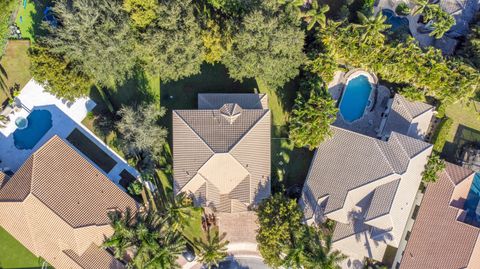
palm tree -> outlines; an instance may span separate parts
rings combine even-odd
[[[319,6],[318,1],[314,0],[311,5],[312,5],[310,10],[306,11],[302,16],[308,24],[307,29],[307,30],[311,30],[317,23],[323,28],[326,24],[326,14],[329,10],[329,6],[325,5]]]
[[[413,10],[412,15],[414,16],[419,14],[423,14],[425,11],[427,9],[433,5],[435,5],[430,3],[430,0],[415,0],[416,8]]]
[[[165,219],[171,227],[172,229],[177,230],[181,230],[181,228],[186,226],[189,222],[191,217],[191,213],[193,209],[193,205],[185,193],[181,192],[176,195],[169,195],[166,198],[167,201],[163,203],[163,212]]]
[[[435,17],[433,18],[433,22],[431,26],[432,26],[433,30],[430,34],[430,36],[432,36],[438,39],[442,37],[445,33],[449,31],[451,27],[455,24],[455,20],[454,17],[449,14],[445,12],[439,7],[437,9],[436,7]]]
[[[104,242],[103,246],[112,248],[116,258],[121,259],[125,257],[128,249],[132,256],[128,266],[136,268],[173,268],[177,267],[176,262],[177,257],[182,253],[185,248],[185,242],[181,234],[170,227],[157,212],[150,210],[141,213],[137,213],[135,218],[131,217],[130,210],[126,210],[124,214],[117,212],[111,214],[112,224],[114,230],[114,234]]]
[[[309,240],[304,237],[304,231],[303,229],[300,231],[295,231],[291,238],[291,247],[290,245],[285,254],[286,254],[283,260],[283,267],[288,268],[302,268],[307,262],[307,258],[305,250],[306,240]]]
[[[114,230],[114,234],[109,238],[104,241],[103,246],[109,248],[113,248],[115,258],[122,260],[128,248],[132,247],[134,243],[135,234],[134,230],[134,226],[131,222],[131,212],[128,207],[127,210],[123,213],[119,211],[116,211],[110,214],[109,216],[111,220],[112,224],[111,224]]]
[[[347,257],[340,252],[336,250],[332,252],[332,239],[331,234],[326,234],[321,228],[315,227],[309,227],[307,234],[308,241],[306,251],[307,261],[304,267],[307,269],[337,269],[341,268],[339,264],[342,261]]]
[[[354,27],[361,31],[361,41],[365,43],[376,42],[383,41],[384,37],[382,32],[390,28],[392,26],[384,23],[387,18],[380,12],[373,16],[366,17],[363,13],[357,11],[357,15],[361,23],[362,24],[356,24]]]
[[[220,261],[227,257],[227,246],[229,242],[225,240],[224,241],[226,234],[219,235],[219,231],[215,229],[213,232],[209,229],[207,232],[207,236],[206,241],[197,238],[195,241],[196,246],[200,249],[199,257],[199,261],[205,265],[209,268],[211,268],[218,265]]]

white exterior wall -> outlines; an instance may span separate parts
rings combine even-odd
[[[409,216],[409,214],[414,203],[415,197],[420,184],[421,183],[422,173],[427,162],[428,157],[431,153],[433,146],[429,146],[431,147],[422,152],[410,160],[410,162],[406,172],[403,174],[398,187],[395,199],[392,205],[392,209],[390,213],[394,227],[392,233],[395,238],[393,247],[398,247],[401,237]]]
[[[410,126],[407,134],[408,136],[423,140],[423,139],[426,135],[431,122],[431,120],[433,116],[433,108],[428,111],[424,113],[413,119]]]

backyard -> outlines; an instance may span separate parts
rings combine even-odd
[[[0,228],[0,269],[28,268],[30,269],[37,268],[41,268],[43,260],[35,256],[12,236],[1,227]]]
[[[140,71],[123,85],[113,90],[106,90],[105,93],[116,111],[124,105],[132,105],[154,100],[167,108],[167,115],[161,120],[161,124],[171,130],[171,112],[175,109],[197,109],[197,93],[254,93],[256,88],[261,93],[268,93],[269,107],[272,112],[272,174],[274,190],[280,190],[282,184],[286,188],[293,186],[301,186],[306,176],[313,152],[303,149],[294,148],[288,139],[288,134],[285,129],[288,118],[288,112],[291,108],[295,95],[295,82],[288,83],[283,90],[273,91],[262,85],[258,86],[255,80],[245,80],[241,82],[235,81],[229,78],[226,68],[222,65],[213,65],[203,64],[200,74],[174,82],[160,83],[160,79],[156,76],[149,76]],[[105,140],[108,145],[115,148],[115,141],[116,135],[112,132],[104,136],[94,129],[93,117],[89,117],[84,120],[83,124]],[[110,113],[98,90],[92,89],[90,96],[98,105],[94,110],[95,115]],[[283,92],[282,96],[277,95],[277,92]]]
[[[441,155],[448,160],[454,162],[455,160],[455,155],[464,143],[476,142],[480,142],[480,114],[478,111],[478,104],[458,102],[447,107],[446,112],[446,116],[452,120],[452,125],[446,136],[446,142]]]
[[[31,78],[30,69],[30,61],[28,55],[28,49],[30,45],[30,40],[9,40],[6,49],[5,55],[1,58],[0,63],[0,77],[4,84],[0,92],[0,104],[4,103],[8,98],[9,94],[7,91],[16,84],[18,84],[20,90]]]

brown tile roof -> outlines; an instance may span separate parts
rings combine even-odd
[[[74,149],[58,137],[54,136],[31,156],[0,190],[0,225],[4,228],[33,253],[44,258],[56,268],[108,268],[107,264],[116,264],[114,258],[104,250],[99,248],[105,238],[113,233],[108,216],[108,211],[115,209],[124,210],[128,207],[135,211],[137,207],[135,201],[122,191],[111,181],[86,160]],[[102,266],[90,266],[83,261],[89,256],[88,260]],[[104,264],[100,262],[109,260]]]
[[[112,258],[112,256],[108,253],[94,244],[91,244],[89,248],[80,256],[71,249],[63,251],[67,255],[79,265],[83,268],[88,269],[98,269],[102,268],[109,269],[115,269],[124,268],[124,265],[117,260]]]
[[[124,206],[137,207],[132,199],[121,190],[109,179],[86,160],[70,146],[56,135],[33,154],[21,167],[0,191],[0,201],[22,201],[30,193],[34,195],[71,226],[75,228],[84,226],[109,224],[110,220],[105,212],[116,208],[120,205],[124,205],[119,210],[125,210]]]
[[[333,135],[331,139],[323,142],[317,149],[304,185],[302,204],[304,205],[306,218],[310,218],[313,212],[310,208],[315,207],[318,198],[328,197],[324,213],[332,212],[343,207],[348,191],[352,190],[393,174],[401,174],[405,172],[411,159],[418,154],[430,148],[431,144],[394,132],[388,141],[384,141],[343,129],[338,127],[332,126]]]
[[[400,264],[400,268],[411,269],[437,268],[450,269],[466,268],[469,264],[474,249],[480,247],[476,245],[477,239],[480,233],[480,229],[457,220],[460,209],[452,206],[452,195],[461,182],[465,180],[470,180],[470,185],[473,176],[473,172],[455,165],[447,163],[446,169],[440,174],[437,182],[429,184],[424,195],[418,214]],[[472,268],[480,268],[480,264],[475,264]]]
[[[2,187],[4,183],[9,180],[9,176],[4,173],[1,170],[0,172],[0,188]]]
[[[231,101],[214,109],[188,110],[174,110],[173,115],[173,138],[174,188],[176,193],[182,191],[191,192],[197,195],[206,195],[202,197],[196,197],[196,201],[204,205],[208,202],[218,210],[230,212],[245,209],[247,205],[270,195],[270,111],[266,109],[245,109],[235,102],[235,98],[250,99],[247,95],[236,95],[229,98],[228,94],[219,99]],[[199,96],[199,100],[208,100],[203,96]],[[255,95],[253,99],[259,99]]]

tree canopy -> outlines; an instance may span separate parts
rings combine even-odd
[[[302,84],[302,90],[299,92],[292,110],[289,122],[289,137],[293,142],[296,147],[308,147],[311,151],[318,146],[324,140],[331,136],[330,125],[335,121],[337,112],[336,103],[331,97],[322,81],[318,77],[314,76],[306,80]],[[307,96],[303,96],[301,92],[307,92]]]
[[[422,180],[427,183],[430,182],[436,182],[438,175],[438,173],[442,171],[445,167],[445,163],[440,157],[437,153],[433,152],[431,155],[428,159],[427,163],[423,172],[422,173]]]
[[[82,73],[81,69],[77,68],[77,63],[68,61],[64,56],[50,52],[48,49],[37,43],[30,48],[29,53],[31,64],[30,71],[36,81],[43,85],[46,90],[52,94],[61,98],[65,98],[72,101],[76,98],[88,95],[90,89],[92,85],[92,81],[86,74]]]
[[[54,14],[58,19],[59,23],[57,27],[47,26],[48,32],[47,36],[40,39],[51,52],[62,56],[72,62],[79,63],[77,68],[95,81],[99,85],[111,87],[123,82],[132,74],[133,68],[137,61],[136,50],[136,40],[129,23],[128,14],[124,11],[120,0],[105,1],[83,0],[72,1],[66,0],[57,0],[54,6]]]
[[[231,77],[240,81],[245,78],[257,78],[267,85],[272,88],[278,88],[282,86],[287,82],[297,76],[299,72],[299,68],[304,62],[306,58],[303,52],[305,34],[292,19],[282,12],[273,12],[265,8],[253,11],[246,15],[243,19],[237,33],[232,37],[232,48],[225,55],[222,61],[228,69],[229,73]]]
[[[147,26],[152,22],[158,17],[158,0],[124,0],[123,6],[125,10],[129,13],[134,26],[139,28],[143,28]]]
[[[176,1],[160,0],[158,6],[158,16],[145,30],[141,35],[141,40],[138,46],[142,61],[148,72],[160,75],[162,81],[176,80],[196,74],[200,72],[200,67],[204,59],[204,49],[201,37],[201,28],[194,14],[195,6],[191,0],[181,1]]]
[[[151,160],[160,160],[163,146],[166,142],[167,130],[158,124],[158,120],[165,115],[165,109],[162,107],[159,108],[157,104],[151,103],[153,104],[145,104],[134,107],[122,107],[118,113],[121,118],[116,124],[116,127],[121,136],[121,146],[125,154],[129,157],[137,159],[140,170],[149,170],[153,169]]]

